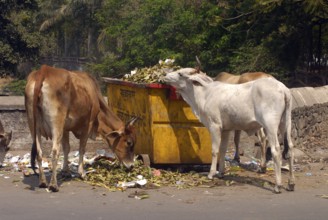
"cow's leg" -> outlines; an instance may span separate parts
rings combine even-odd
[[[276,184],[274,188],[274,192],[276,193],[280,193],[281,192],[280,189],[282,185],[281,180],[281,153],[280,146],[277,134],[277,132],[272,131],[268,131],[268,133],[267,137],[270,145],[274,163],[275,173]]]
[[[47,187],[47,183],[46,179],[42,166],[42,157],[41,140],[41,136],[40,132],[37,132],[36,139],[37,156],[37,160],[39,169],[39,187],[41,188],[45,188]]]
[[[71,177],[71,176],[68,164],[69,164],[68,157],[68,155],[70,151],[69,136],[69,132],[67,131],[66,130],[63,134],[62,142],[64,158],[63,165],[62,174],[66,177]]]
[[[223,178],[225,171],[225,157],[229,140],[229,136],[230,132],[228,131],[222,131],[221,140],[221,142],[219,150],[219,178]]]
[[[83,135],[83,138],[82,136],[80,140],[79,153],[79,159],[78,172],[81,178],[84,179],[86,174],[85,175],[84,166],[84,157],[85,151],[87,140],[88,140],[87,135]]]
[[[289,155],[289,175],[290,173],[288,184],[287,190],[290,191],[294,191],[295,185],[295,179],[293,167],[294,167],[294,153],[293,144],[291,140],[291,138],[286,138],[288,139]]]
[[[257,132],[257,136],[260,142],[261,146],[261,155],[260,168],[259,172],[261,173],[265,173],[266,171],[266,155],[267,143],[265,134],[263,128],[262,128],[258,131]]]
[[[52,132],[53,139],[52,154],[52,174],[49,187],[48,187],[51,191],[55,192],[59,191],[59,189],[57,181],[57,170],[58,160],[60,152],[61,147],[62,149],[63,138],[64,128],[66,115],[64,114],[60,114],[59,112],[66,112],[63,107],[62,109],[61,107],[61,111],[59,111],[60,107],[54,106],[53,108],[57,108],[58,112],[56,112],[52,114],[56,117],[52,117],[52,121],[54,121],[57,123],[53,123]]]
[[[213,179],[213,176],[216,175],[217,167],[218,156],[219,152],[219,148],[221,141],[221,129],[217,128],[214,127],[216,126],[212,126],[209,130],[210,130],[212,145],[212,158],[210,171],[208,175],[208,176],[209,179]]]
[[[58,134],[53,138],[52,155],[52,174],[50,182],[49,189],[50,190],[54,192],[58,192],[59,190],[57,180],[57,165],[60,151],[62,143],[62,133],[59,134]]]
[[[284,136],[284,149],[288,149],[288,156],[287,156],[289,164],[289,178],[287,190],[290,191],[294,191],[295,185],[295,179],[293,167],[294,165],[294,147],[293,143],[291,139],[291,135],[289,130],[289,132],[287,131]]]
[[[234,160],[238,162],[239,164],[240,162],[240,154],[239,147],[241,131],[240,130],[236,130],[234,133],[234,137],[235,151]]]

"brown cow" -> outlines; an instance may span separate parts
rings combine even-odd
[[[9,149],[9,147],[8,147],[12,137],[12,131],[10,132],[5,132],[1,121],[0,122],[0,151],[2,151],[7,152]]]
[[[250,72],[244,73],[240,75],[236,75],[225,72],[221,72],[216,76],[214,80],[233,84],[239,84],[244,83],[258,79],[262,78],[266,78],[270,77],[275,78],[271,75],[263,72]]]
[[[233,84],[240,84],[248,82],[262,78],[275,78],[271,75],[263,72],[250,72],[244,73],[240,75],[236,75],[225,72],[221,72],[216,76],[214,80],[228,83]],[[265,160],[266,146],[266,138],[263,129],[261,129],[256,133],[261,145],[261,172],[265,172],[266,168]],[[235,147],[236,151],[235,153],[234,160],[240,162],[239,150],[239,146],[241,131],[235,131],[234,138]]]
[[[8,147],[12,137],[12,132],[5,132],[1,121],[0,122],[0,168],[6,154],[9,149],[9,147]]]
[[[133,126],[137,118],[134,118],[125,125],[109,108],[105,102],[95,79],[86,73],[68,71],[64,69],[59,69],[43,65],[39,70],[31,73],[28,77],[25,92],[25,103],[28,119],[29,126],[33,140],[31,155],[31,165],[35,171],[35,156],[37,158],[39,169],[39,187],[47,187],[47,183],[45,177],[42,166],[41,136],[52,139],[52,175],[49,186],[49,189],[54,192],[58,191],[56,172],[60,148],[63,147],[64,157],[63,172],[69,172],[68,161],[68,154],[70,150],[69,141],[69,130],[80,140],[79,153],[79,164],[78,171],[82,179],[85,175],[83,167],[83,158],[88,138],[95,138],[97,134],[100,134],[115,154],[120,162],[124,164],[126,168],[132,168],[134,163],[134,146],[136,139],[135,132]]]

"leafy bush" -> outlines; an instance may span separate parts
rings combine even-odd
[[[24,95],[25,86],[26,84],[26,80],[13,80],[13,81],[9,83],[9,84],[4,87],[4,90],[10,93],[10,95],[15,95],[20,96]]]

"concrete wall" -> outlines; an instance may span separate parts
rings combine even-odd
[[[292,118],[292,135],[297,145],[301,145],[308,138],[306,137],[310,135],[315,137],[320,134],[319,130],[323,129],[322,126],[326,126],[326,123],[328,119],[328,86],[321,87],[315,87],[317,88],[309,87],[296,88],[290,89],[293,97]]]
[[[291,91],[293,97],[292,106],[292,135],[295,141],[295,144],[300,145],[306,137],[306,136],[310,134],[315,136],[317,130],[322,126],[322,122],[328,120],[328,86],[314,88],[312,87],[293,88]],[[6,131],[13,130],[13,138],[10,147],[14,150],[26,150],[31,148],[31,138],[27,122],[24,104],[24,97],[20,96],[0,96],[0,119],[2,122]],[[95,141],[89,140],[88,143],[87,150],[94,150],[94,148],[100,148],[107,149],[106,145],[101,140]],[[71,134],[71,146],[72,150],[78,149],[78,141]],[[49,151],[52,142],[42,139],[45,144],[44,150]]]

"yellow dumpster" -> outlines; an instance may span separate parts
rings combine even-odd
[[[208,131],[199,121],[195,116],[187,103],[183,100],[176,97],[175,92],[171,86],[154,83],[149,84],[141,83],[136,83],[110,78],[102,78],[107,85],[107,90],[108,104],[121,119],[125,121],[129,119],[133,116],[138,116],[142,119],[137,122],[136,127],[138,136],[135,148],[135,153],[148,155],[151,163],[156,164],[202,164],[211,162],[211,139]]]

